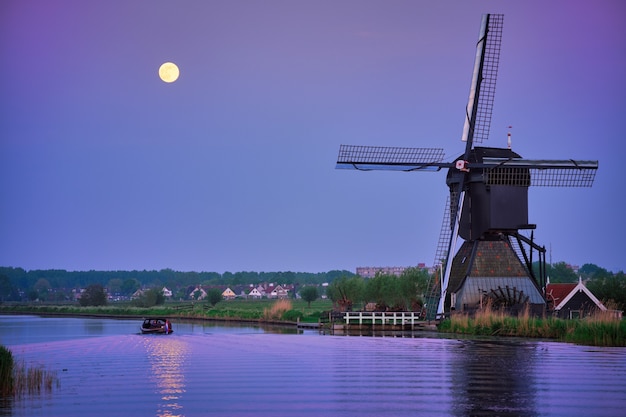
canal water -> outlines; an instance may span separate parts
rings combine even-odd
[[[30,416],[370,416],[626,416],[626,348],[601,348],[526,339],[462,339],[426,333],[396,337],[331,336],[312,331],[251,326],[227,326],[196,322],[173,322],[175,332],[170,335],[142,335],[139,331],[140,320],[122,320],[91,318],[46,318],[34,316],[0,316],[0,344],[10,348],[17,360],[55,372],[60,384],[51,391],[1,401],[0,415]]]

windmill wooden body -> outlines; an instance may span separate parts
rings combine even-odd
[[[533,242],[532,231],[536,226],[528,223],[528,186],[590,187],[593,183],[598,166],[598,161],[524,159],[509,148],[498,148],[475,146],[488,138],[489,134],[500,52],[503,20],[503,15],[487,14],[482,19],[462,139],[465,143],[464,153],[451,162],[445,162],[443,148],[408,148],[341,145],[336,168],[364,170],[430,171],[449,170],[446,179],[450,194],[444,213],[444,220],[435,258],[436,270],[426,298],[428,319],[435,319],[450,310],[470,310],[479,308],[491,298],[491,303],[514,312],[527,305],[538,312],[545,308],[545,249]],[[533,268],[533,256],[538,255],[538,273]],[[457,253],[456,246],[459,236],[464,241]],[[531,230],[530,238],[519,231]]]

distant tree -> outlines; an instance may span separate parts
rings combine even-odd
[[[592,279],[586,283],[587,288],[599,299],[608,304],[614,304],[613,306],[609,305],[609,307],[621,310],[626,309],[626,276],[622,271],[614,275],[612,274],[607,277],[597,278]]]
[[[375,302],[379,308],[386,309],[396,304],[400,296],[398,290],[397,279],[394,275],[390,275],[381,273],[377,273],[374,277],[365,281],[364,296],[364,302]]]
[[[410,311],[419,309],[423,304],[422,296],[426,291],[429,279],[428,270],[423,268],[407,268],[399,278],[399,290],[403,305],[405,310]]]
[[[107,298],[106,293],[103,286],[99,284],[90,284],[81,295],[79,302],[81,306],[102,306],[107,304]]]
[[[308,304],[309,309],[310,308],[311,302],[315,301],[319,296],[318,290],[316,286],[304,286],[300,291],[300,295],[304,301],[305,300]]]
[[[128,296],[129,296],[135,293],[140,287],[140,283],[136,280],[131,278],[126,278],[121,285],[120,290],[121,294]]]
[[[364,283],[362,278],[358,276],[346,277],[344,277],[337,279],[330,284],[327,289],[327,295],[341,311],[351,310],[353,305],[362,301],[363,299]]]
[[[165,297],[162,289],[153,288],[146,291],[138,298],[134,301],[134,305],[141,307],[151,307],[157,305],[162,305],[165,301]]]
[[[594,264],[585,264],[579,269],[579,273],[585,278],[607,278],[612,275],[609,271]]]
[[[44,278],[39,278],[35,284],[34,285],[35,290],[36,290],[41,293],[42,292],[46,292],[50,290],[51,286],[48,280]]]
[[[207,293],[207,298],[208,304],[209,302],[211,306],[215,306],[218,303],[223,300],[222,292],[219,289],[215,288],[211,288]]]
[[[19,292],[15,286],[11,282],[10,278],[6,275],[0,274],[0,302],[5,301],[17,301],[20,299]]]
[[[574,271],[564,262],[558,262],[551,265],[547,265],[547,275],[549,278],[551,283],[572,283],[577,281],[578,277]]]
[[[28,290],[27,295],[29,301],[35,301],[39,298],[39,294],[34,288],[30,288],[32,289]]]
[[[113,278],[108,281],[107,287],[108,289],[111,294],[121,294],[121,290],[123,282],[120,278]]]
[[[47,300],[51,289],[51,286],[48,280],[44,278],[39,278],[33,287],[38,294],[38,299],[43,300]]]

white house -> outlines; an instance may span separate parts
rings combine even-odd
[[[259,299],[263,297],[263,295],[259,290],[258,288],[254,288],[247,294],[248,298]]]

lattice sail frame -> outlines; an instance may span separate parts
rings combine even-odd
[[[489,185],[523,186],[566,187],[592,187],[598,167],[598,161],[552,160],[507,160],[499,162],[495,160],[485,161],[495,165],[484,169],[483,174],[484,182]]]
[[[489,138],[492,113],[495,99],[496,83],[498,72],[502,38],[504,14],[492,14],[489,16],[488,31],[488,35],[486,41],[481,84],[474,130],[473,143],[481,143]]]
[[[383,170],[400,170],[404,171],[425,170],[437,170],[441,169],[440,165],[444,158],[444,150],[441,148],[418,148],[396,147],[359,146],[349,145],[341,145],[338,156],[337,164],[337,168],[347,169],[370,170],[374,169]]]

